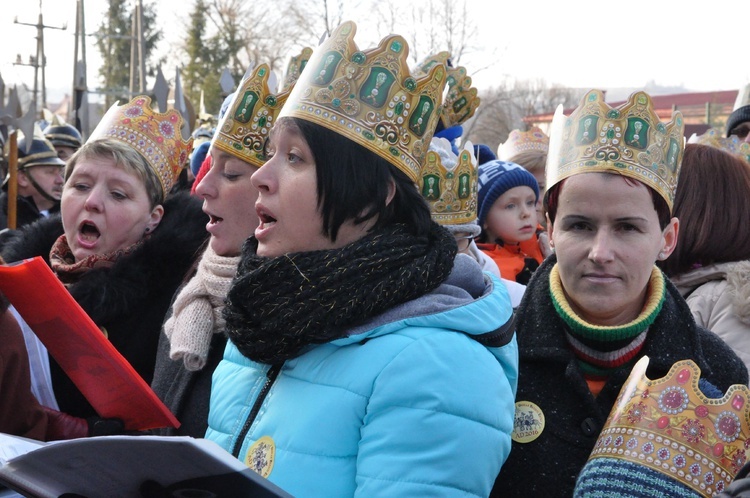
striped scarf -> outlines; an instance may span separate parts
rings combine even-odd
[[[566,337],[586,378],[593,380],[605,380],[612,371],[632,363],[644,345],[649,327],[658,316],[665,298],[666,288],[663,275],[657,267],[653,268],[648,287],[648,293],[645,305],[638,317],[626,324],[615,326],[601,326],[588,323],[575,314],[564,295],[557,264],[550,271],[550,293],[554,307],[567,326]]]

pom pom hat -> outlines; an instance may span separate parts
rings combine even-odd
[[[493,204],[501,195],[512,188],[520,186],[527,186],[533,190],[538,201],[539,195],[539,188],[535,177],[523,167],[515,163],[496,160],[479,165],[478,199],[478,224],[482,227]]]
[[[375,49],[361,52],[353,41],[357,26],[350,20],[339,25],[329,37],[315,49],[278,117],[293,117],[310,121],[336,132],[375,153],[401,170],[416,184],[419,180],[429,146],[441,112],[443,91],[447,80],[446,67],[440,63],[435,64],[426,75],[412,76],[407,65],[408,46],[403,36],[391,35],[383,39]]]
[[[673,204],[684,147],[684,123],[682,114],[678,111],[673,114],[671,121],[665,124],[660,122],[649,96],[644,92],[636,92],[621,106],[614,108],[605,103],[603,93],[598,90],[591,90],[584,96],[579,105],[567,118],[559,105],[554,117],[551,128],[549,150],[546,168],[547,192],[566,177],[589,172],[607,172],[623,175],[637,180],[656,191],[667,203],[671,212]]]

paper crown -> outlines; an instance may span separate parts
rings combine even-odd
[[[750,389],[743,385],[732,385],[723,397],[718,399],[707,398],[699,388],[700,369],[691,359],[676,362],[664,378],[650,381],[645,374],[649,359],[643,356],[634,366],[613,407],[589,459],[612,458],[633,462],[669,476],[706,497],[720,492],[728,485],[747,460],[746,453],[750,444]]]
[[[565,117],[560,105],[554,116],[550,133],[550,142],[546,168],[548,190],[565,178],[582,173],[593,172],[612,172],[633,178],[651,187],[665,199],[670,209],[672,209],[684,147],[684,121],[681,113],[677,110],[668,124],[661,123],[655,112],[651,99],[645,92],[636,92],[621,106],[614,108],[605,103],[603,92],[591,89],[584,97],[579,105],[569,117]]]
[[[432,67],[437,64],[443,64],[447,71],[447,92],[444,99],[440,120],[445,129],[463,123],[473,116],[481,101],[477,94],[477,89],[472,87],[472,80],[467,74],[467,70],[463,67],[452,67],[449,52],[444,51],[429,57],[417,66],[417,74],[427,74]]]
[[[724,137],[721,131],[715,128],[711,128],[701,135],[693,134],[686,142],[711,146],[720,149],[724,150],[750,163],[750,143],[746,143],[734,135],[728,137]]]
[[[282,88],[282,92],[289,92],[296,83],[307,64],[313,52],[312,48],[305,46],[299,54],[291,58],[288,64]]]
[[[212,147],[219,149],[255,166],[260,167],[265,163],[264,146],[270,130],[276,121],[277,117],[289,94],[285,91],[275,95],[269,89],[268,82],[271,72],[268,64],[261,64],[255,68],[251,75],[241,82],[219,124],[212,142]]]
[[[546,154],[549,149],[549,138],[539,127],[533,127],[527,131],[522,131],[517,129],[511,131],[506,141],[498,146],[498,159],[508,161],[521,152],[532,151],[537,151]]]
[[[432,141],[430,149],[427,153],[425,164],[418,186],[422,195],[429,203],[433,220],[442,225],[460,225],[477,221],[477,199],[478,167],[471,142],[466,142],[458,156],[453,152],[449,140],[442,138],[437,138]]]
[[[391,35],[383,39],[377,47],[368,51],[360,51],[353,40],[357,26],[350,20],[339,25],[329,37],[316,48],[281,112],[280,117],[289,116],[308,120],[338,133],[382,157],[405,173],[414,183],[418,181],[427,151],[437,123],[442,103],[442,93],[446,83],[446,68],[438,63],[425,75],[417,79],[411,75],[407,65],[408,47],[403,36]]]
[[[169,191],[187,162],[192,146],[192,137],[184,139],[181,134],[183,119],[177,110],[171,109],[164,113],[154,111],[151,107],[151,99],[146,96],[137,96],[125,105],[119,106],[117,102],[108,110],[90,136],[87,142],[105,138],[114,139],[130,146],[142,155],[159,179],[165,196]]]

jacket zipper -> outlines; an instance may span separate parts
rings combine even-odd
[[[275,364],[270,367],[266,374],[267,379],[256,400],[251,411],[248,416],[236,440],[232,449],[232,454],[234,457],[239,459],[239,452],[246,436],[250,428],[258,414],[261,407],[280,371],[283,364]]]

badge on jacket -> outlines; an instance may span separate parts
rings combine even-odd
[[[520,401],[515,403],[514,429],[511,435],[513,441],[520,443],[528,443],[533,441],[538,438],[543,431],[545,426],[545,418],[543,413],[539,406],[532,402],[528,401]]]

